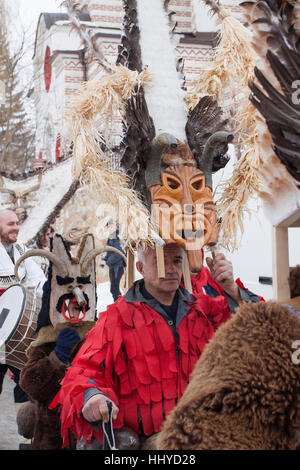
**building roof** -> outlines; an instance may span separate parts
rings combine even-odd
[[[66,13],[48,13],[44,12],[40,14],[43,15],[47,29],[51,29],[50,28],[55,22],[60,21],[64,21],[69,20],[69,15]],[[91,21],[90,13],[86,12],[79,15],[80,22],[81,21]]]
[[[66,21],[70,20],[69,15],[66,13],[52,13],[42,12],[39,17],[37,26],[36,31],[35,42],[34,49],[33,58],[35,57],[37,41],[38,32],[40,24],[41,18],[44,17],[45,24],[47,29],[49,29],[58,21]],[[87,12],[79,15],[79,17],[80,21],[91,22],[91,18],[89,13]]]

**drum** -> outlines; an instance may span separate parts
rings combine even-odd
[[[30,344],[34,339],[34,334],[37,323],[37,319],[41,306],[41,296],[37,291],[36,287],[25,287],[18,285],[14,285],[7,289],[0,297],[0,363],[6,364],[22,370],[27,360],[26,351]]]

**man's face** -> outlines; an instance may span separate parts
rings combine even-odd
[[[17,216],[13,213],[8,212],[3,214],[2,215],[0,219],[0,233],[1,241],[3,245],[9,245],[16,242],[17,240],[18,235],[19,231],[19,225]]]
[[[179,286],[182,277],[183,267],[183,260],[184,252],[183,248],[175,244],[167,244],[164,248],[165,278],[159,278],[158,275],[156,253],[155,249],[148,248],[144,253],[145,262],[138,261],[136,266],[138,270],[142,275],[144,279],[146,289],[151,292],[151,294],[155,296],[155,292],[159,293],[170,292],[175,292]]]
[[[51,232],[49,228],[46,233],[44,235],[41,240],[41,243],[43,247],[49,247],[49,242],[51,234]]]
[[[107,231],[109,235],[110,236],[116,232],[117,227],[115,223],[110,223],[112,224],[107,225]]]

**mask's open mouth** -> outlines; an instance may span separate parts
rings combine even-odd
[[[62,305],[62,314],[65,319],[69,322],[74,322],[72,323],[80,322],[84,319],[86,314],[86,310],[85,306],[80,307],[77,302],[76,299],[65,299]]]
[[[176,230],[176,233],[183,239],[187,239],[185,240],[191,239],[195,239],[195,238],[199,239],[203,237],[205,235],[206,231],[207,230],[190,230],[186,229],[184,230]]]

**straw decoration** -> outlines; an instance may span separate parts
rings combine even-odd
[[[139,87],[151,85],[151,75],[145,69],[140,73],[130,70],[123,66],[113,66],[113,73],[98,80],[86,82],[82,91],[73,101],[71,107],[68,111],[70,118],[70,131],[73,143],[73,165],[72,170],[74,179],[79,178],[82,185],[88,185],[90,195],[100,204],[103,203],[118,207],[119,221],[122,234],[126,230],[126,243],[128,248],[133,250],[143,237],[151,244],[152,240],[149,235],[151,228],[150,215],[139,198],[138,194],[131,189],[127,177],[123,172],[109,169],[110,155],[112,144],[113,127],[117,116],[122,118],[125,113],[126,102],[130,99]]]
[[[218,38],[218,43],[214,51],[214,57],[205,70],[194,83],[186,99],[188,108],[192,109],[202,96],[211,95],[226,107],[225,101],[227,97],[234,101],[233,114],[231,118],[232,132],[235,137],[234,142],[240,147],[241,153],[240,160],[236,162],[232,176],[220,186],[223,190],[222,196],[216,203],[218,214],[222,221],[221,225],[223,236],[222,245],[233,252],[238,246],[238,226],[243,234],[243,216],[250,213],[247,204],[250,198],[256,195],[261,183],[258,169],[262,162],[257,139],[258,133],[256,124],[258,113],[254,106],[250,103],[248,98],[250,93],[248,86],[249,81],[254,79],[254,68],[256,64],[257,57],[252,45],[252,32],[236,19],[230,15],[229,10],[220,6],[213,0],[204,1],[210,8],[212,14],[217,14],[221,22],[221,26]]]

